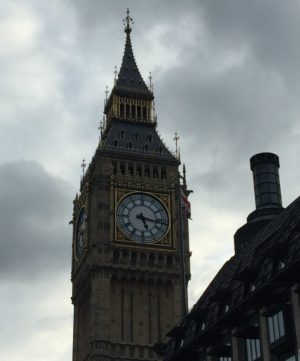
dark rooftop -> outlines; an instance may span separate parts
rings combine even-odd
[[[290,286],[289,282],[294,282],[299,275],[300,261],[300,197],[299,197],[255,235],[249,244],[247,248],[237,253],[226,262],[214,278],[197,302],[190,311],[187,318],[181,322],[181,327],[187,330],[191,322],[195,320],[205,323],[205,327],[199,329],[195,337],[187,344],[204,341],[207,333],[211,332],[219,326],[233,319],[238,319],[242,316],[242,312],[247,312],[247,305],[258,305],[263,302],[272,304],[276,301],[274,295],[273,283],[280,284],[284,287]],[[176,350],[178,353],[184,352],[184,347],[173,351],[174,361],[176,358]],[[271,293],[269,287],[273,287]]]

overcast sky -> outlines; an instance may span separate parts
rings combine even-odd
[[[190,223],[190,236],[192,256],[192,280],[189,287],[190,306],[195,302],[218,269],[233,253],[233,234],[254,208],[252,177],[249,167],[249,157],[257,152],[268,151],[278,153],[281,163],[280,170],[283,202],[285,206],[298,197],[300,172],[300,101],[300,2],[296,0],[185,0],[114,0],[2,0],[0,19],[0,127],[0,209],[1,241],[0,264],[0,359],[4,361],[60,361],[71,360],[72,336],[72,315],[70,275],[71,245],[71,228],[68,223],[72,214],[72,199],[78,190],[82,157],[89,162],[98,143],[98,124],[102,117],[105,86],[112,87],[114,66],[120,67],[125,39],[122,22],[128,6],[134,19],[132,39],[136,61],[146,82],[152,71],[160,134],[171,150],[175,148],[173,140],[175,130],[179,133],[182,162],[186,163],[188,184],[194,191],[191,197],[193,219]]]

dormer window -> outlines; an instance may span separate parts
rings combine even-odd
[[[133,136],[133,140],[136,141],[138,140],[138,133],[134,133]]]
[[[260,339],[256,338],[247,338],[246,340],[245,338],[246,353],[247,357],[247,361],[256,361],[261,360],[261,352]]]
[[[125,132],[122,130],[121,129],[119,136],[120,138],[124,138],[125,136]]]
[[[143,148],[146,152],[147,150],[148,152],[149,148],[148,144],[145,144]]]
[[[115,140],[114,139],[113,146],[117,147],[118,146],[118,142],[119,141]]]
[[[127,147],[129,148],[127,149],[132,149],[132,143],[130,143],[132,142],[128,143]]]
[[[161,153],[163,152],[163,149],[161,145],[158,149],[158,152]]]
[[[150,133],[147,137],[147,140],[148,142],[152,142],[153,138],[153,137]]]
[[[267,318],[268,322],[268,326],[269,338],[271,344],[277,341],[284,336],[285,336],[285,327],[284,322],[283,311],[281,310],[276,313],[272,315]]]

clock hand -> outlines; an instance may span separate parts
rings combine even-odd
[[[151,219],[143,216],[144,219],[151,222],[156,223],[160,223],[166,225],[168,224],[165,222],[165,221],[157,219]]]
[[[144,217],[142,213],[138,214],[136,216],[137,219],[141,219],[143,221],[144,227],[144,228],[148,229],[148,226],[146,222],[146,218]]]

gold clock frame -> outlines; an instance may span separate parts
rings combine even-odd
[[[165,248],[173,248],[172,230],[173,226],[172,221],[172,204],[171,195],[167,193],[150,192],[142,190],[134,191],[129,189],[115,188],[114,201],[114,242],[133,246],[151,247],[158,248],[156,247]],[[131,194],[138,194],[142,193],[156,198],[162,203],[165,208],[168,215],[169,221],[169,226],[167,232],[158,240],[154,242],[148,243],[142,243],[135,241],[131,239],[122,232],[118,225],[116,220],[116,216],[117,208],[120,202],[126,197]]]

